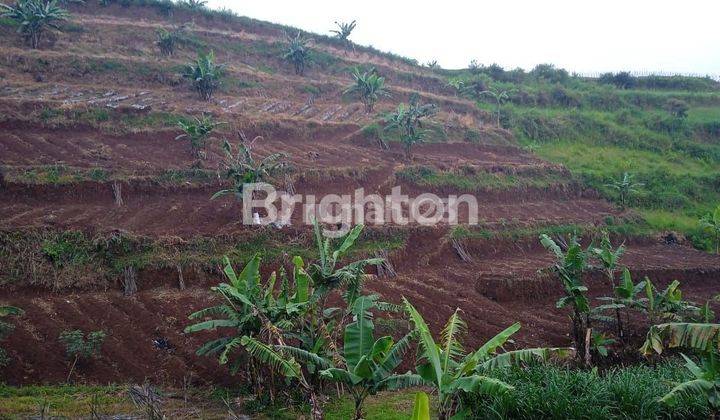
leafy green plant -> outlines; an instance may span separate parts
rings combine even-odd
[[[390,95],[385,86],[385,78],[379,75],[375,68],[363,72],[357,67],[353,69],[351,74],[354,80],[353,84],[345,89],[344,94],[358,97],[365,107],[366,113],[371,113],[378,100],[382,97],[389,97]]]
[[[203,100],[209,101],[215,92],[221,84],[221,80],[224,74],[225,64],[215,64],[215,56],[213,50],[206,54],[199,54],[197,59],[192,63],[187,65],[182,76],[191,81],[192,87]]]
[[[88,360],[99,355],[102,345],[106,337],[106,333],[102,330],[87,333],[87,335],[80,330],[72,330],[70,331],[64,331],[60,334],[59,339],[65,346],[66,350],[66,354],[73,362],[67,377],[68,382],[78,362]]]
[[[599,355],[602,357],[608,357],[608,347],[616,342],[616,340],[609,337],[603,333],[593,333],[591,339],[591,350],[595,351]]]
[[[592,331],[590,302],[587,296],[588,289],[583,283],[583,274],[588,268],[588,251],[583,250],[575,236],[565,247],[565,251],[552,239],[543,233],[540,237],[541,244],[555,256],[556,260],[553,270],[560,280],[564,289],[565,295],[556,302],[557,308],[572,307],[572,337],[574,345],[577,350],[577,355],[585,364],[589,364],[589,350],[586,345],[586,337]]]
[[[615,275],[620,260],[625,251],[624,245],[614,248],[611,243],[608,232],[604,232],[601,242],[600,247],[590,249],[591,253],[599,260],[614,292],[617,296],[618,291],[616,287]],[[615,315],[615,319],[618,337],[620,340],[624,340],[624,335],[623,324],[620,309],[622,304],[613,299],[610,304],[594,309],[601,310],[614,309]],[[624,288],[622,291],[625,292]]]
[[[312,264],[309,268],[318,296],[325,296],[332,291],[341,287],[345,288],[344,298],[350,307],[356,298],[360,296],[360,292],[363,286],[365,267],[381,263],[382,258],[370,258],[362,259],[340,266],[340,260],[345,257],[354,245],[365,225],[355,225],[348,233],[342,237],[342,241],[338,247],[333,246],[333,238],[323,236],[322,230],[318,221],[314,220],[313,225],[315,241],[318,251],[319,259],[317,263]]]
[[[355,300],[351,311],[354,321],[345,326],[342,356],[338,365],[333,365],[328,360],[326,368],[321,371],[322,376],[342,384],[347,387],[353,398],[355,406],[354,419],[364,419],[363,408],[363,403],[368,395],[373,395],[380,391],[398,389],[420,385],[425,381],[418,375],[409,373],[397,375],[393,373],[402,361],[404,355],[411,346],[412,333],[405,336],[396,343],[388,336],[375,339],[371,312],[376,306],[376,297],[362,296]],[[296,354],[301,354],[300,349],[294,349],[289,353]],[[310,361],[316,360],[312,356]]]
[[[715,244],[715,248],[716,254],[720,255],[720,205],[718,205],[712,214],[709,213],[700,219],[700,225],[704,232],[710,236]]]
[[[66,21],[69,17],[68,11],[59,7],[57,0],[17,0],[14,6],[10,6],[0,3],[0,17],[9,19],[16,24],[18,33],[22,34],[33,49],[37,49],[43,33],[50,29],[60,30],[59,22]]]
[[[461,407],[461,394],[496,396],[511,391],[513,387],[489,375],[494,369],[522,364],[534,361],[544,361],[555,355],[562,357],[570,353],[572,349],[562,348],[551,348],[527,349],[495,354],[521,326],[517,322],[492,338],[475,351],[466,353],[461,343],[461,337],[466,333],[466,324],[460,317],[460,309],[456,310],[447,321],[441,335],[441,343],[436,343],[423,317],[407,300],[403,299],[406,312],[414,326],[414,331],[419,342],[418,364],[415,369],[428,385],[434,388],[438,396],[438,418],[445,420],[458,413],[466,413],[466,407]]]
[[[170,56],[174,54],[176,47],[182,37],[183,29],[184,28],[180,27],[169,30],[161,28],[156,31],[156,40],[155,44],[160,50],[163,55]]]
[[[396,128],[400,130],[402,134],[402,141],[404,145],[407,158],[412,160],[412,147],[423,140],[425,132],[422,128],[422,121],[427,118],[433,115],[437,112],[437,106],[434,104],[420,104],[417,97],[413,96],[410,101],[409,105],[401,103],[394,113],[389,114],[386,118],[385,130]]]
[[[261,282],[260,268],[261,258],[256,254],[238,275],[233,268],[228,258],[224,258],[224,273],[229,282],[217,285],[210,289],[222,298],[223,303],[192,313],[189,318],[198,322],[185,328],[186,334],[221,328],[231,334],[207,342],[195,352],[201,356],[218,355],[219,364],[224,365],[231,361],[230,369],[234,373],[244,366],[246,375],[259,396],[261,389],[263,383],[268,382],[272,393],[275,386],[274,372],[289,379],[294,377],[314,397],[313,389],[306,379],[298,362],[274,346],[285,346],[284,330],[294,331],[299,335],[306,316],[312,311],[311,291],[312,282],[304,268],[302,259],[298,257],[293,258],[293,276],[291,284],[284,271],[280,271],[280,288],[276,290],[277,275],[274,271],[265,283]],[[262,373],[255,361],[256,359],[270,368],[270,372]],[[241,348],[251,357],[248,363],[236,353]]]
[[[622,176],[615,180],[605,186],[613,189],[617,191],[619,195],[620,206],[624,209],[626,208],[631,197],[639,192],[640,187],[644,186],[644,183],[633,182],[634,175],[624,172]]]
[[[664,321],[681,322],[697,316],[700,312],[700,308],[694,303],[683,299],[679,281],[675,280],[668,285],[662,292],[658,291],[652,282],[647,278],[645,279],[646,303],[646,310],[651,323],[656,324]]]
[[[201,117],[193,117],[193,119],[189,121],[178,121],[178,126],[184,132],[175,138],[176,140],[187,139],[189,142],[192,155],[196,158],[201,159],[205,157],[204,149],[212,131],[217,127],[225,123],[222,122],[215,122],[211,116],[203,114]]]
[[[496,105],[496,124],[499,129],[501,126],[500,117],[501,111],[501,107],[503,102],[509,99],[508,93],[507,91],[493,90],[487,90],[480,92],[480,95],[486,95],[491,97],[495,101]]]
[[[349,46],[353,44],[349,39],[349,37],[356,26],[356,22],[354,19],[351,23],[341,22],[335,22],[335,25],[339,28],[336,30],[331,30],[330,32],[335,34],[335,37],[344,43]]]
[[[225,159],[223,163],[224,177],[232,182],[234,188],[220,190],[211,197],[211,200],[228,194],[234,193],[238,198],[242,198],[243,192],[243,186],[248,183],[253,183],[264,182],[269,177],[283,168],[287,164],[284,160],[288,155],[284,153],[273,153],[261,159],[257,159],[253,156],[252,149],[254,143],[263,138],[259,136],[255,137],[252,141],[248,141],[243,132],[239,134],[241,141],[238,145],[237,149],[237,153],[233,153],[232,145],[228,141],[224,141],[223,145],[223,149],[225,153]]]
[[[286,34],[286,37],[288,44],[287,50],[283,57],[286,60],[293,64],[296,75],[303,75],[307,64],[310,58],[310,53],[309,44],[311,40],[310,38],[305,38],[299,31],[294,38]]]
[[[693,375],[694,379],[677,385],[667,394],[660,399],[661,402],[671,405],[675,404],[681,396],[703,395],[716,415],[720,410],[720,362],[718,352],[720,345],[720,324],[678,323],[668,323],[652,326],[648,332],[646,340],[641,349],[642,354],[649,355],[654,352],[661,354],[665,348],[686,348],[700,352],[700,365],[696,363],[687,356],[682,354],[686,363],[686,367]]]
[[[23,310],[19,308],[11,306],[0,306],[0,340],[4,339],[13,331],[14,327],[11,323],[4,321],[4,319],[13,316],[20,316],[24,314]],[[4,349],[0,348],[0,367],[7,365],[9,361],[7,354]]]

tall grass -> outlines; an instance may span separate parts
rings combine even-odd
[[[641,366],[614,369],[600,374],[589,371],[572,370],[548,365],[509,369],[496,372],[492,375],[515,386],[515,391],[498,397],[480,397],[473,395],[464,402],[472,407],[473,418],[492,419],[604,419],[612,418],[625,419],[698,419],[710,417],[707,403],[700,398],[689,398],[672,408],[660,404],[656,401],[671,389],[674,383],[687,379],[683,367],[676,363],[666,363],[655,367]]]

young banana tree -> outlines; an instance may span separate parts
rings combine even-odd
[[[338,29],[329,31],[334,34],[336,38],[348,46],[352,46],[352,42],[349,39],[349,37],[356,26],[356,22],[354,19],[351,23],[341,22],[334,22]]]
[[[287,50],[283,57],[286,60],[293,64],[296,74],[302,76],[310,57],[310,49],[308,44],[310,43],[311,39],[302,36],[301,32],[298,32],[294,38],[286,34],[286,37],[288,44]]]
[[[610,283],[612,290],[617,294],[615,275],[619,262],[625,251],[624,245],[621,245],[616,248],[613,247],[609,239],[609,235],[606,231],[603,235],[600,246],[591,249],[591,253],[599,260]],[[620,309],[622,308],[618,302],[612,301],[610,305],[614,305],[615,319],[618,337],[622,341],[624,338],[624,333]],[[605,304],[601,309],[597,308],[595,310],[605,310],[614,309]]]
[[[17,0],[14,6],[10,6],[0,3],[0,17],[9,19],[17,25],[17,32],[23,35],[30,45],[32,49],[38,49],[42,34],[49,29],[60,30],[59,22],[66,21],[70,16],[66,10],[59,7],[57,0]]]
[[[193,63],[187,64],[182,77],[187,78],[191,83],[193,89],[197,92],[202,100],[209,101],[215,92],[219,87],[224,74],[225,64],[215,64],[215,58],[214,51],[211,51],[207,54],[199,54],[197,59]]]
[[[480,91],[480,95],[487,95],[493,98],[496,103],[496,124],[499,129],[501,126],[500,118],[501,114],[501,107],[503,102],[509,98],[507,91],[496,91],[486,90],[481,92]]]
[[[185,333],[222,329],[230,332],[230,334],[207,342],[195,352],[201,356],[218,355],[219,362],[223,365],[229,362],[239,347],[245,347],[250,353],[263,343],[272,341],[282,336],[282,331],[300,324],[310,309],[311,279],[304,270],[302,258],[298,257],[293,258],[293,276],[294,284],[290,285],[286,275],[281,271],[281,283],[278,291],[275,290],[277,276],[274,271],[265,283],[261,282],[260,270],[261,258],[256,254],[238,275],[233,268],[228,258],[224,257],[224,273],[229,283],[222,283],[210,289],[222,298],[224,302],[219,305],[206,308],[191,314],[188,318],[199,322],[185,328]],[[274,367],[279,369],[287,376],[293,376],[292,363],[287,362]],[[251,379],[260,383],[255,367],[251,364],[245,366]],[[236,357],[231,365],[231,371],[236,372],[241,365],[242,359]]]
[[[664,321],[681,322],[696,316],[700,313],[700,308],[694,303],[683,299],[679,281],[675,280],[665,288],[662,292],[658,292],[653,283],[649,279],[645,279],[645,290],[647,301],[646,307],[649,319],[654,324]]]
[[[353,84],[346,88],[343,94],[359,97],[360,101],[364,104],[366,113],[373,113],[374,106],[381,97],[389,97],[390,95],[385,86],[385,78],[379,75],[375,68],[363,72],[357,67],[352,70]]]
[[[587,296],[588,289],[583,283],[583,273],[588,269],[587,257],[588,251],[582,249],[576,238],[572,238],[565,251],[552,239],[544,234],[540,236],[541,244],[555,256],[556,260],[553,270],[560,280],[566,294],[556,302],[556,307],[561,308],[570,306],[572,310],[571,318],[573,323],[572,336],[574,345],[577,350],[577,356],[584,359],[584,364],[589,364],[589,349],[586,345],[591,329],[591,311],[590,302]]]
[[[335,365],[328,361],[326,367],[320,372],[323,377],[341,383],[346,386],[353,398],[355,407],[354,419],[363,419],[363,403],[368,395],[373,395],[380,391],[397,389],[421,385],[424,381],[419,375],[410,373],[400,374],[393,373],[402,361],[404,355],[411,346],[413,333],[407,334],[396,343],[390,335],[374,339],[374,327],[371,310],[376,309],[376,296],[362,296],[356,299],[352,308],[353,322],[345,326],[342,356]],[[315,357],[303,357],[303,353],[297,349],[290,350],[286,349],[288,353],[294,355],[300,360],[316,363]]]
[[[325,296],[331,291],[340,287],[346,288],[343,295],[350,308],[354,301],[360,294],[365,276],[365,268],[370,265],[380,264],[383,260],[379,258],[369,258],[358,260],[342,266],[338,266],[341,259],[346,256],[362,232],[364,225],[356,225],[344,236],[341,244],[337,247],[333,246],[333,240],[328,237],[324,237],[319,222],[315,220],[313,226],[316,245],[318,249],[319,258],[318,262],[311,265],[308,270],[312,277],[315,285],[315,291],[318,296]]]
[[[434,104],[420,104],[418,97],[412,96],[409,106],[403,103],[399,104],[395,112],[390,114],[386,118],[386,123],[385,130],[396,128],[400,130],[402,134],[402,141],[405,147],[406,155],[408,159],[412,159],[412,147],[423,140],[425,132],[422,128],[422,121],[427,118],[433,115],[437,112],[437,106]]]
[[[272,153],[261,159],[256,159],[252,152],[252,147],[257,140],[262,139],[260,136],[256,137],[251,141],[248,141],[244,134],[240,133],[241,141],[237,148],[237,153],[233,153],[233,147],[226,139],[223,144],[223,149],[226,156],[222,164],[225,178],[231,181],[233,185],[233,189],[224,189],[217,192],[210,198],[213,199],[229,194],[234,194],[240,199],[242,199],[243,193],[243,188],[245,184],[263,182],[269,177],[282,169],[286,164],[287,153]]]
[[[192,155],[196,158],[203,159],[205,156],[204,148],[213,130],[219,126],[225,124],[224,122],[215,122],[211,116],[203,114],[201,117],[194,117],[190,122],[180,121],[178,123],[178,127],[184,132],[175,138],[176,140],[187,139],[189,142]]]
[[[712,239],[715,244],[716,254],[720,255],[720,206],[719,204],[712,214],[708,214],[700,220],[700,225],[704,232],[711,236]]]
[[[414,326],[414,331],[419,342],[419,363],[416,367],[416,371],[425,382],[434,388],[438,396],[438,415],[441,420],[445,420],[462,410],[459,397],[461,393],[499,395],[514,390],[512,386],[488,375],[496,368],[522,364],[531,361],[546,360],[554,355],[563,356],[570,353],[571,349],[562,348],[554,349],[526,349],[496,355],[497,350],[503,346],[512,335],[520,329],[520,324],[516,323],[504,330],[473,352],[466,353],[460,341],[466,330],[466,324],[460,317],[460,309],[456,310],[446,323],[441,335],[441,343],[436,343],[427,324],[421,314],[403,297],[405,309]]]
[[[638,193],[640,187],[645,185],[642,183],[633,182],[634,176],[626,171],[622,176],[608,184],[606,186],[618,191],[621,209],[625,209],[631,196]]]
[[[697,351],[700,356],[700,364],[696,363],[687,356],[682,354],[686,362],[686,367],[695,378],[686,382],[678,384],[667,394],[661,398],[660,402],[670,405],[676,404],[682,396],[691,396],[702,395],[708,402],[715,415],[720,411],[720,361],[718,353],[720,346],[720,324],[702,323],[669,323],[651,326],[645,342],[641,349],[642,354],[649,355],[654,352],[661,354],[665,348],[684,348]]]

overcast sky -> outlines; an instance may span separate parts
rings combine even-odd
[[[506,68],[522,67],[528,69],[539,63],[552,63],[569,71],[596,72],[625,70],[720,74],[720,0],[606,0],[600,1],[578,0],[518,0],[470,1],[448,0],[443,1],[367,0],[358,1],[336,0],[264,0],[260,1],[210,0],[208,5],[214,8],[227,7],[240,14],[263,20],[295,26],[313,32],[327,34],[335,20],[346,21],[357,20],[357,27],[350,38],[355,42],[417,59],[423,63],[436,59],[443,68],[465,68],[473,57],[483,64],[497,63]]]

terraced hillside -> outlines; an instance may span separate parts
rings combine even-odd
[[[264,138],[253,151],[260,155],[287,152],[292,170],[274,182],[299,194],[349,194],[361,187],[368,193],[388,194],[394,185],[411,194],[431,191],[440,195],[471,193],[478,197],[481,224],[473,227],[369,226],[356,253],[368,255],[387,250],[398,277],[376,279],[367,286],[395,303],[404,295],[415,303],[436,329],[457,306],[466,311],[471,343],[480,342],[515,320],[523,323],[518,344],[567,345],[567,315],[553,309],[559,288],[542,272],[552,261],[537,241],[538,233],[583,232],[589,237],[605,228],[631,248],[624,261],[637,276],[649,275],[660,285],[679,278],[689,298],[703,299],[719,290],[720,258],[695,249],[678,237],[648,230],[635,210],[620,210],[562,164],[545,160],[519,144],[513,132],[496,126],[493,112],[458,94],[442,73],[362,47],[353,52],[323,38],[315,39],[313,63],[301,77],[281,57],[285,42],[284,28],[262,22],[175,10],[170,17],[151,7],[97,6],[93,4],[71,7],[73,18],[63,33],[56,34],[38,50],[28,50],[9,27],[0,31],[0,162],[0,301],[27,310],[6,345],[14,362],[0,371],[10,384],[64,381],[68,366],[57,334],[66,329],[105,330],[109,334],[101,360],[80,373],[89,381],[143,381],[181,384],[189,372],[205,381],[225,382],[230,379],[216,361],[193,355],[203,338],[182,334],[189,313],[209,303],[208,287],[221,281],[219,263],[224,254],[240,265],[258,251],[275,266],[287,263],[286,255],[314,256],[310,228],[296,224],[283,228],[247,226],[240,222],[241,205],[232,198],[210,201],[212,194],[227,185],[219,176],[223,137],[235,142],[239,131]],[[428,141],[415,147],[413,161],[408,161],[392,133],[381,129],[380,116],[415,94],[440,107],[429,126]],[[211,50],[228,69],[223,85],[210,102],[201,101],[177,73],[201,51]],[[352,66],[374,67],[386,78],[392,97],[379,102],[373,115],[343,94]],[[198,162],[178,136],[177,122],[204,113],[226,123],[215,132],[204,160]],[[155,30],[185,23],[185,40],[171,58],[158,54]],[[129,271],[137,274],[138,293],[124,297],[122,282]],[[471,255],[469,262],[459,258],[457,243]],[[161,350],[152,342],[162,337],[172,346]],[[389,151],[380,146],[379,137],[389,142]]]

